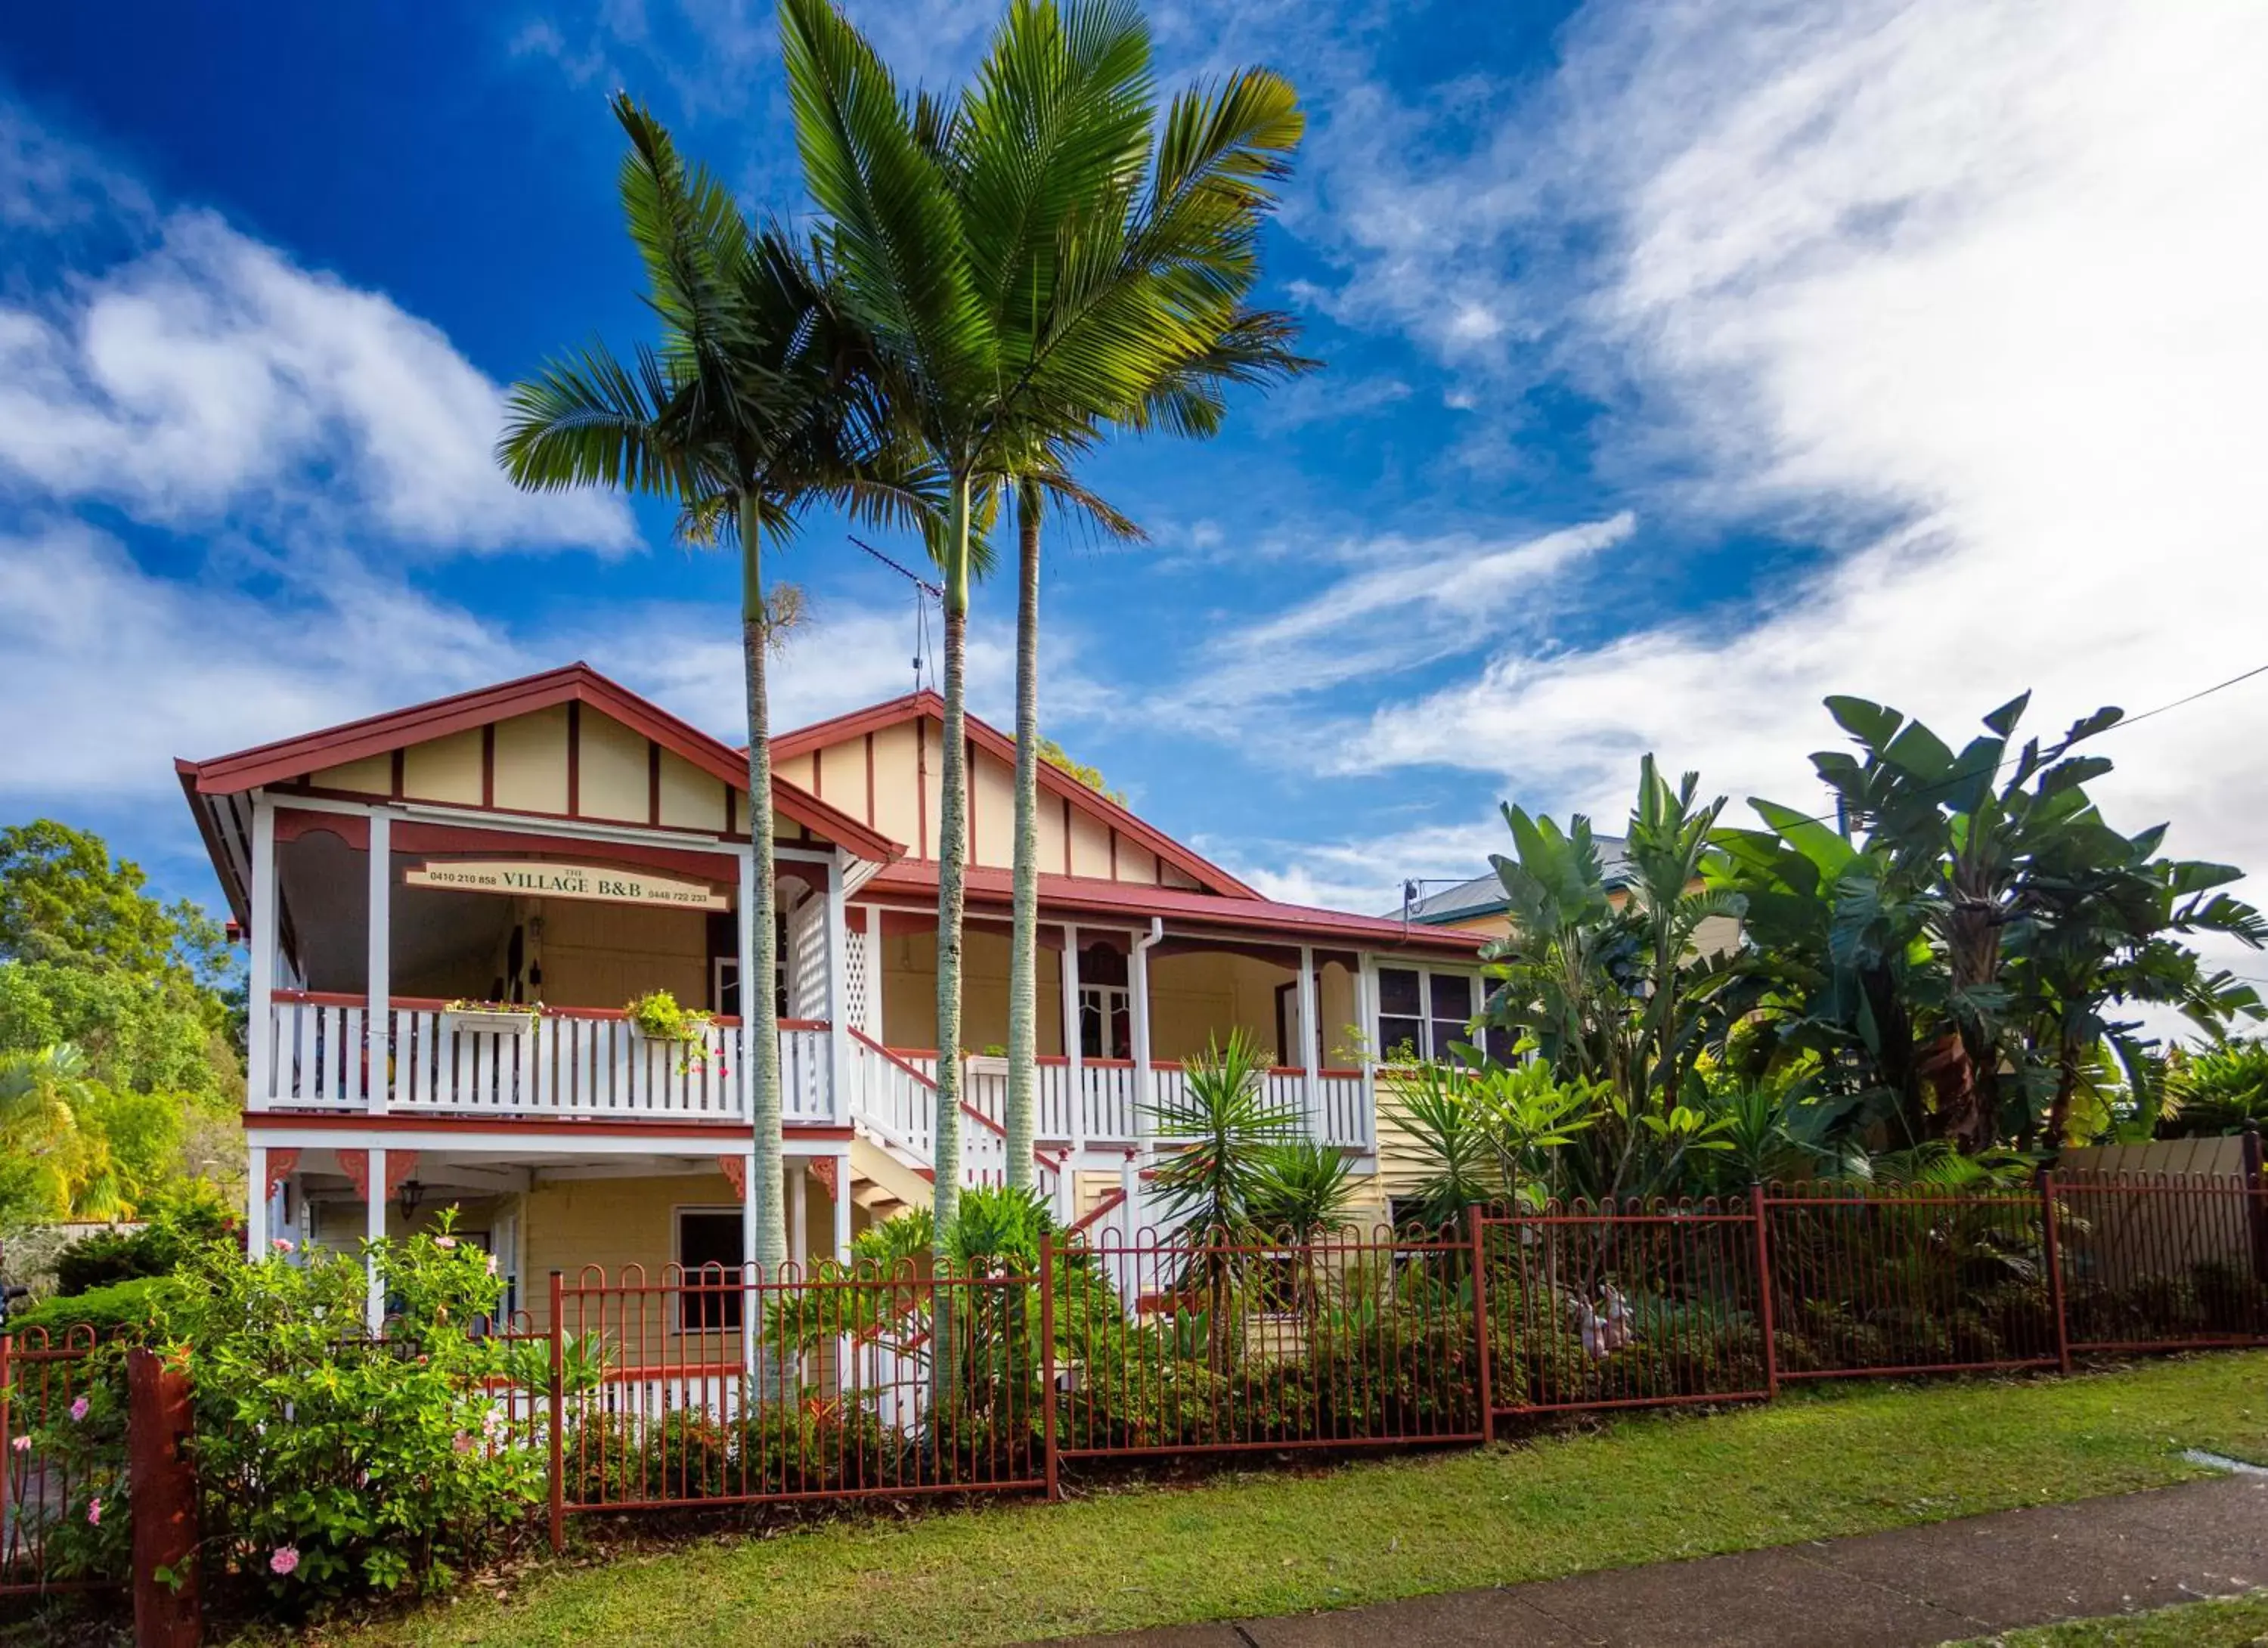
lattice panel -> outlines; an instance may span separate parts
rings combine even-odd
[[[846,1023],[870,1035],[878,1035],[880,1013],[873,995],[873,934],[869,931],[851,931],[845,936],[843,994]],[[870,929],[879,918],[873,912],[866,916]]]
[[[789,958],[788,983],[791,1016],[800,1019],[825,1018],[828,1006],[825,897],[809,893],[788,913]]]

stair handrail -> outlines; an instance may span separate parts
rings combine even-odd
[[[851,1039],[934,1093],[938,1085],[931,1077],[856,1026],[846,1026]],[[964,1100],[959,1101],[960,1111],[1005,1141],[1007,1136],[1005,1127]],[[1035,1144],[1033,1150],[1034,1161],[1051,1173],[1060,1174],[1069,1159],[1068,1153],[1052,1159]]]

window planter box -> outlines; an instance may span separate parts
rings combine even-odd
[[[525,1036],[532,1033],[538,1020],[536,1015],[519,1011],[468,1009],[445,1009],[444,1018],[453,1028],[507,1035]]]

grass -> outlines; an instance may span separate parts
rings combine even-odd
[[[1713,1416],[1646,1415],[1528,1444],[1290,1474],[1278,1470],[1216,1477],[1197,1487],[1101,1490],[1059,1505],[1012,1501],[893,1521],[855,1517],[771,1535],[678,1544],[659,1554],[601,1552],[593,1563],[544,1568],[502,1602],[484,1593],[362,1625],[331,1625],[327,1639],[379,1645],[737,1643],[979,1644],[1324,1608],[1876,1530],[2039,1503],[2161,1486],[2209,1474],[2178,1457],[2187,1446],[2268,1460],[2268,1354],[2168,1361],[2066,1379],[1805,1387],[1776,1404]]]
[[[2112,1616],[2013,1631],[1978,1640],[1971,1648],[2250,1648],[2268,1640],[2268,1592],[2243,1598],[2187,1604],[2142,1614]]]

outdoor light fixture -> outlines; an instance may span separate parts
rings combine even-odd
[[[408,1221],[413,1216],[422,1199],[424,1188],[418,1180],[412,1178],[402,1181],[397,1190],[397,1205],[403,1220]]]

